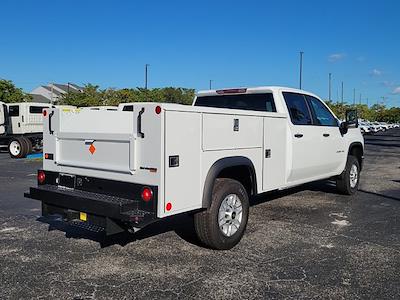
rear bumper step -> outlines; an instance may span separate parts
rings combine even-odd
[[[107,234],[115,234],[132,227],[141,228],[157,220],[155,212],[146,211],[140,209],[140,201],[103,194],[78,190],[62,189],[53,185],[41,185],[37,187],[31,187],[29,193],[25,193],[25,197],[42,201],[42,215],[46,216],[54,214],[58,214],[68,221],[76,220],[80,220],[80,212],[86,213],[86,218],[85,223],[96,225],[104,228]]]

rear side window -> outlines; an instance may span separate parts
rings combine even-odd
[[[14,106],[9,106],[8,109],[8,115],[11,117],[19,116],[19,106],[17,105],[12,105]]]
[[[314,118],[314,123],[315,125],[326,126],[338,126],[338,123],[336,119],[326,107],[322,102],[314,97],[308,96],[306,96],[307,99],[313,112]]]
[[[122,110],[125,111],[133,111],[133,105],[128,105],[124,106]]]
[[[247,94],[225,95],[201,96],[197,97],[195,104],[195,106],[213,107],[220,108],[236,109],[247,110],[259,111],[272,112],[276,112],[276,109],[272,93],[262,93],[258,94]]]
[[[284,92],[283,95],[293,124],[296,125],[311,125],[312,123],[312,118],[305,98],[303,95],[294,93]]]
[[[30,106],[29,109],[29,113],[36,114],[40,114],[44,111],[42,110],[49,107],[35,106]]]

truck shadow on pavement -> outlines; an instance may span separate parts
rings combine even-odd
[[[99,230],[88,230],[84,223],[74,223],[74,224],[63,222],[59,216],[40,217],[36,220],[49,225],[49,231],[56,230],[64,232],[66,238],[79,239],[88,239],[99,243],[101,248],[115,245],[126,246],[127,244],[173,231],[182,239],[194,245],[204,247],[197,238],[193,223],[193,212],[191,213],[185,213],[160,220],[150,225],[135,233],[126,232],[110,236],[106,236],[104,232]],[[274,191],[257,195],[250,199],[250,206],[255,206],[304,191],[317,191],[327,193],[337,193],[335,184],[329,181],[319,181],[280,191]]]

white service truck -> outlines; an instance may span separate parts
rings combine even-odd
[[[24,196],[42,201],[42,215],[61,214],[65,220],[77,220],[104,228],[108,235],[128,230],[136,231],[157,220],[185,212],[193,212],[196,234],[204,244],[215,249],[230,249],[239,242],[245,230],[249,213],[249,197],[268,191],[285,189],[305,183],[323,179],[335,179],[340,192],[351,195],[357,191],[365,144],[358,127],[356,111],[348,111],[345,122],[340,123],[333,113],[317,96],[302,90],[279,87],[257,87],[206,91],[197,93],[192,106],[160,103],[131,103],[127,112],[121,106],[118,111],[92,110],[73,110],[47,109],[44,121],[44,154],[43,169],[38,171],[38,186],[32,188]]]
[[[0,102],[0,145],[7,146],[9,154],[13,158],[22,158],[31,153],[34,148],[41,148],[42,144],[43,120],[43,108],[50,108],[50,104],[26,102],[20,103],[4,103]]]

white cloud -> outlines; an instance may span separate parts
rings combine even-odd
[[[330,62],[336,62],[343,59],[344,57],[345,59],[346,54],[342,53],[336,53],[329,55],[328,60]]]
[[[370,75],[375,76],[381,76],[383,72],[382,71],[377,69],[373,69],[370,73]]]
[[[392,93],[393,94],[397,95],[400,94],[400,85],[399,87],[395,88]]]
[[[390,81],[384,80],[386,81],[381,82],[383,86],[387,87],[391,87],[395,86],[395,82],[394,81]]]

